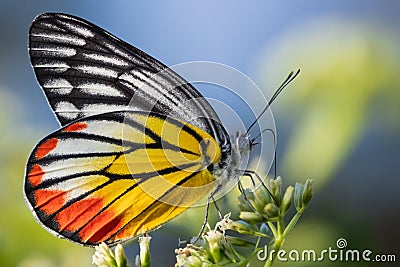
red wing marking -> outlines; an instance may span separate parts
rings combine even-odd
[[[38,160],[44,157],[56,147],[58,143],[58,139],[56,138],[51,138],[40,145],[37,149],[35,155],[36,159]]]
[[[88,124],[83,122],[76,122],[78,123],[74,123],[70,125],[63,129],[65,130],[62,131],[67,132],[74,132],[79,131],[88,127]]]
[[[61,208],[65,203],[65,199],[67,192],[59,190],[44,190],[40,189],[42,190],[37,190],[34,192],[35,200],[36,200],[35,205],[38,208],[48,215],[52,214]]]
[[[56,220],[59,226],[60,231],[65,230],[73,232],[77,230],[86,223],[93,218],[96,214],[100,212],[103,207],[103,201],[99,198],[90,198],[88,199],[84,199],[76,202],[71,205],[63,210],[56,216]]]
[[[38,185],[42,182],[42,178],[44,174],[44,173],[40,165],[36,164],[32,167],[32,168],[30,172],[29,173],[28,177],[29,181],[34,187]]]
[[[87,225],[82,229],[79,235],[82,241],[84,241],[95,244],[100,243],[106,240],[123,226],[122,220],[122,216],[115,216],[115,212],[111,211],[105,211],[95,218]]]

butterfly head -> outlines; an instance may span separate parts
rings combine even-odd
[[[252,150],[254,142],[254,140],[250,139],[250,136],[246,133],[237,133],[236,140],[235,144],[236,142],[237,149],[240,153],[241,155],[244,153],[250,152]]]
[[[251,140],[248,134],[246,133],[239,133],[239,131],[236,135],[231,137],[231,147],[229,155],[229,160],[227,160],[228,164],[225,165],[225,169],[226,168],[228,172],[228,177],[232,173],[236,173],[237,169],[240,165],[243,157],[246,153],[250,152],[252,147]]]

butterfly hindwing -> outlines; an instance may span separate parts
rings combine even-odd
[[[39,221],[52,233],[85,245],[93,245],[103,242],[112,244],[135,237],[143,232],[152,230],[175,217],[209,193],[214,187],[214,178],[207,168],[220,160],[221,152],[217,142],[206,132],[194,126],[158,113],[147,113],[130,111],[101,114],[80,119],[67,125],[43,139],[34,149],[28,161],[24,189],[27,201]]]

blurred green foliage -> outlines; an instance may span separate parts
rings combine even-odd
[[[39,137],[37,133],[34,129],[30,129],[19,123],[24,120],[18,116],[18,112],[14,113],[12,119],[8,116],[12,110],[18,111],[22,109],[17,100],[0,90],[0,128],[1,134],[0,145],[2,152],[0,155],[0,209],[2,213],[0,220],[0,266],[35,267],[52,267],[59,266],[63,267],[72,266],[91,266],[91,249],[83,248],[74,244],[53,237],[42,228],[35,220],[25,203],[22,191],[25,165],[26,161],[31,149]]]
[[[332,192],[332,183],[339,178],[337,174],[366,133],[372,131],[399,134],[400,126],[398,121],[400,93],[400,55],[399,50],[400,36],[393,32],[369,21],[353,20],[336,17],[328,19],[314,20],[307,25],[302,24],[283,34],[274,44],[267,47],[267,51],[263,56],[260,70],[263,76],[267,73],[269,77],[264,79],[265,84],[277,83],[288,70],[301,68],[300,75],[280,98],[279,104],[273,107],[278,118],[278,144],[280,134],[285,136],[284,148],[278,159],[279,174],[294,180],[301,178],[314,178],[317,197],[314,201],[316,212],[303,220],[288,239],[284,249],[315,249],[320,251],[329,247],[336,248],[335,242],[338,238],[347,237],[352,248],[379,250],[394,253],[393,248],[382,242],[385,238],[378,239],[380,220],[363,213],[364,209],[372,212],[377,209],[384,212],[376,201],[366,195],[373,194],[374,189],[366,187],[371,181],[366,180],[358,184],[350,180],[341,186],[347,186],[349,190]],[[338,206],[345,202],[352,208],[355,198],[349,195],[343,202],[337,199],[350,191],[353,195],[365,194],[363,207],[359,207],[359,212]],[[379,158],[378,152],[366,149],[371,153],[376,153],[375,157],[371,156],[377,162],[357,162],[363,165],[353,166],[354,170],[366,164],[372,165],[385,160],[396,162],[396,158]],[[396,220],[396,213],[394,207],[389,208],[386,218]],[[298,262],[296,266],[318,266],[322,263]],[[342,266],[343,262],[331,262],[326,261],[323,266]],[[347,262],[344,266],[358,266],[368,264],[361,262]],[[287,133],[279,132],[279,124],[291,125],[286,127]],[[292,263],[277,262],[275,266],[286,266]],[[386,186],[392,187],[381,182],[383,193]],[[345,179],[354,179],[357,177],[341,177]],[[386,170],[393,176],[393,170]],[[318,191],[325,193],[319,196]]]
[[[274,107],[279,118],[290,121],[290,136],[280,164],[287,177],[308,177],[319,178],[316,187],[323,186],[347,158],[372,122],[373,113],[380,112],[377,119],[400,130],[397,115],[400,111],[400,77],[398,73],[400,68],[399,35],[366,21],[350,20],[337,17],[329,19],[314,20],[308,25],[302,25],[292,29],[277,40],[275,45],[267,47],[268,52],[263,58],[264,66],[260,69],[268,75],[267,83],[279,81],[288,70],[300,68],[301,72],[285,94],[279,99],[280,103]]]

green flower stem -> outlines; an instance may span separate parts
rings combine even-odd
[[[271,246],[273,251],[279,251],[285,239],[284,231],[285,233],[285,231],[283,215],[278,217],[277,226],[277,231],[275,227],[274,226],[275,232],[271,230],[273,232],[274,236],[274,240]],[[264,266],[265,267],[271,267],[275,259],[275,257],[271,257],[273,258],[267,257],[267,260]],[[268,250],[268,252],[270,251],[272,250]],[[272,222],[271,223],[273,226]]]
[[[283,235],[285,236],[284,233],[285,228],[284,223],[283,216],[279,216],[279,218],[277,222],[278,236],[278,238]]]
[[[285,236],[287,236],[291,231],[297,223],[299,219],[303,213],[305,209],[305,207],[300,208],[297,212],[293,217],[287,226],[283,234]]]
[[[275,227],[272,223],[273,222],[268,222],[269,225],[274,235],[274,240],[272,244],[270,249],[268,251],[274,250],[275,252],[279,251],[285,240],[285,239],[294,227],[303,213],[306,207],[302,207],[302,208],[298,210],[289,223],[285,228],[284,224],[284,220],[283,216],[279,216],[277,223],[277,230]],[[267,257],[267,260],[264,266],[265,267],[271,267],[275,259],[275,257],[269,258],[271,257]],[[271,226],[270,224],[272,224],[272,228]]]
[[[274,224],[272,223],[274,222],[268,221],[267,220],[267,225],[268,225],[271,231],[275,238],[276,239],[278,237],[278,233],[276,228]]]

